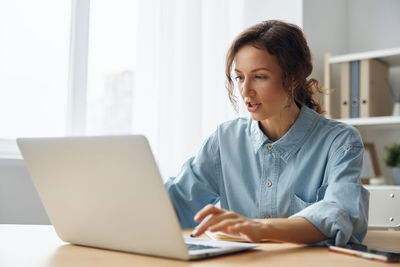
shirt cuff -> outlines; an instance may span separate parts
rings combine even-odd
[[[335,203],[332,203],[321,200],[296,213],[289,217],[290,218],[302,217],[306,219],[310,222],[317,228],[326,236],[328,237],[328,240],[318,243],[320,245],[327,245],[331,244],[340,245],[338,246],[347,244],[351,237],[353,230],[353,225],[348,214],[343,210],[338,207]]]

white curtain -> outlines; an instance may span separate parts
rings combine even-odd
[[[237,117],[229,101],[225,87],[225,77],[224,73],[226,52],[233,38],[242,30],[243,20],[242,0],[168,0],[148,0],[140,1],[138,16],[138,37],[136,79],[133,96],[133,131],[145,134],[149,139],[164,179],[176,175],[184,161],[196,154],[202,143],[216,128],[219,123]]]

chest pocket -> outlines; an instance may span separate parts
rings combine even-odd
[[[319,201],[323,199],[325,195],[326,190],[328,185],[327,184],[322,186],[318,189],[317,194],[317,201]]]
[[[294,193],[292,193],[291,196],[291,215],[296,213],[306,208],[314,203],[316,203],[314,202],[309,202],[305,201],[297,195]],[[327,189],[327,185],[323,185],[317,190],[316,195],[316,202],[318,201],[322,200],[324,198],[326,189]]]
[[[308,202],[307,202],[302,199],[294,193],[292,194],[291,195],[291,208],[290,206],[291,211],[291,215],[292,215],[304,209],[313,204],[314,203]]]

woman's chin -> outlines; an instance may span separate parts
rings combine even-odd
[[[256,113],[250,113],[250,115],[253,120],[260,121],[264,120],[268,118],[268,115],[264,114]]]

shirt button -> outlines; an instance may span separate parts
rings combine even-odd
[[[266,183],[267,187],[271,187],[272,185],[272,183],[269,179]]]
[[[273,147],[272,145],[268,145],[267,147],[270,151]]]

